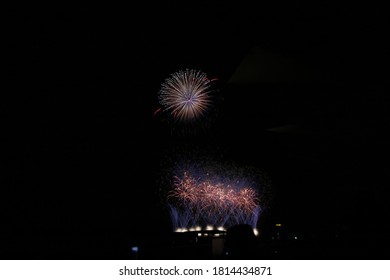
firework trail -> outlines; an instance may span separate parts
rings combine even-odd
[[[164,111],[168,111],[176,120],[184,122],[192,122],[200,119],[209,111],[212,102],[211,93],[214,91],[211,89],[212,81],[207,78],[206,74],[200,71],[186,69],[185,71],[182,70],[175,73],[165,80],[159,92],[159,101],[162,106]]]

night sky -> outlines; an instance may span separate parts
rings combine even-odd
[[[316,4],[298,1],[288,5],[263,3],[243,5],[196,3],[175,5],[171,3],[116,7],[39,8],[10,10],[6,19],[7,74],[5,79],[10,85],[3,93],[1,105],[1,152],[0,255],[2,259],[106,259],[129,258],[128,250],[135,244],[157,244],[167,241],[171,231],[170,220],[159,205],[158,182],[167,152],[182,144],[208,149],[219,148],[231,160],[265,169],[272,181],[274,199],[262,222],[265,229],[278,221],[303,239],[317,242],[340,239],[356,248],[357,258],[379,258],[379,252],[388,246],[390,212],[387,193],[389,175],[387,130],[389,125],[388,26],[388,19],[383,7],[372,5],[332,5],[323,1]],[[175,72],[186,68],[199,69],[216,78],[219,92],[218,114],[209,130],[184,137],[176,134],[153,113],[159,106],[157,94],[163,80]]]

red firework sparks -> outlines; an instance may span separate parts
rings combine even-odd
[[[221,183],[213,184],[210,182],[199,182],[186,173],[185,172],[183,178],[176,177],[173,190],[169,192],[168,197],[169,200],[176,199],[180,204],[199,209],[208,214],[212,212],[220,212],[227,213],[235,210],[250,213],[259,207],[259,201],[257,193],[254,189],[249,187],[237,189],[229,185],[225,185]]]

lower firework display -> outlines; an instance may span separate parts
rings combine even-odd
[[[225,153],[218,148],[218,155],[209,147],[200,148],[196,146],[191,147],[186,145],[169,151],[170,156],[164,159],[164,164],[169,168],[162,170],[162,177],[160,181],[162,193],[162,202],[170,217],[173,231],[177,233],[200,231],[217,231],[222,232],[236,225],[245,224],[250,226],[256,235],[260,215],[268,210],[271,198],[270,191],[271,183],[264,170],[250,166],[237,164],[221,155]]]
[[[255,230],[261,210],[259,197],[255,189],[242,183],[238,180],[231,182],[216,182],[207,178],[207,173],[204,179],[196,179],[188,172],[184,172],[183,176],[175,178],[173,189],[168,194],[168,199],[173,225],[175,231],[184,231],[199,228],[209,230],[216,228],[223,229],[238,224],[250,224]]]

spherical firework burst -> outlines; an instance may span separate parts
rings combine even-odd
[[[213,81],[208,78],[206,74],[201,71],[187,69],[184,71],[182,70],[175,73],[165,80],[159,92],[159,103],[163,106],[163,110],[169,112],[170,114],[175,120],[183,122],[193,122],[198,120],[205,116],[210,109],[212,101],[212,97],[211,95],[213,91],[211,86]]]

